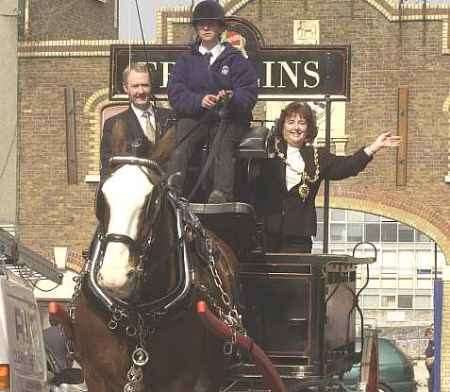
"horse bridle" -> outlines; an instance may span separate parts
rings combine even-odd
[[[88,284],[94,295],[113,313],[118,307],[138,309],[141,313],[165,313],[176,304],[180,303],[186,298],[191,286],[191,270],[184,235],[185,222],[197,219],[188,209],[187,203],[179,198],[171,189],[169,180],[169,187],[164,180],[165,174],[156,162],[148,159],[129,156],[112,157],[109,162],[112,167],[124,164],[130,164],[150,169],[144,172],[151,183],[156,183],[155,187],[159,188],[159,192],[152,192],[152,196],[146,200],[144,208],[145,217],[149,217],[150,227],[155,223],[159,216],[163,197],[167,197],[175,212],[176,219],[177,239],[176,245],[180,251],[178,253],[178,260],[182,273],[181,281],[173,292],[161,299],[141,305],[132,304],[122,299],[110,296],[97,283],[96,275],[108,242],[118,242],[123,243],[129,247],[130,251],[139,256],[141,260],[148,256],[149,248],[151,252],[152,235],[148,232],[139,240],[135,240],[126,235],[111,233],[106,234],[98,233],[97,240],[94,244],[88,266]],[[154,211],[150,216],[150,210]]]
[[[112,169],[117,166],[125,164],[135,165],[139,167],[150,183],[154,184],[156,188],[160,186],[161,178],[163,175],[163,171],[157,162],[147,159],[130,156],[117,156],[110,159],[110,168]],[[145,234],[142,239],[134,239],[127,235],[115,233],[100,233],[100,237],[102,252],[104,252],[109,242],[116,242],[125,244],[129,249],[130,255],[137,256],[142,258],[144,256],[150,242],[151,238],[148,238],[148,233]],[[106,230],[107,225],[100,220],[104,218],[99,212],[102,208],[104,204],[104,197],[99,187],[97,194],[97,215],[104,232]],[[152,192],[152,198],[147,198],[144,204],[144,216],[147,218],[153,204],[158,204],[158,199],[153,196],[158,192]],[[150,228],[156,219],[157,214],[152,214],[154,215],[150,221]],[[144,166],[145,167],[150,170],[147,171],[142,169]]]

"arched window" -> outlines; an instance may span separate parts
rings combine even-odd
[[[444,256],[435,242],[426,235],[412,227],[386,217],[358,211],[339,209],[330,209],[329,231],[330,235],[329,242],[330,253],[341,254],[351,254],[356,243],[363,241],[372,242],[376,247],[378,252],[377,261],[370,266],[370,276],[369,285],[363,291],[359,302],[365,316],[365,322],[371,324],[372,320],[377,327],[413,325],[429,325],[433,319],[433,280],[440,277],[445,260]],[[318,232],[313,245],[313,253],[322,253],[323,224],[323,209],[318,207]],[[358,270],[357,286],[361,286],[366,281],[365,267]],[[368,246],[367,248],[357,252],[357,256],[371,256],[372,252]]]

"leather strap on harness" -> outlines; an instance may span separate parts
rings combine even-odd
[[[254,361],[256,366],[263,376],[267,388],[274,392],[288,392],[279,374],[273,364],[264,352],[250,337],[237,333],[236,339],[236,343],[241,347],[248,351]],[[200,300],[197,304],[197,313],[206,327],[217,336],[221,338],[230,338],[233,336],[233,332],[231,328],[213,314],[208,308],[206,303]]]

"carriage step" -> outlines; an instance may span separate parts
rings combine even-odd
[[[201,216],[206,215],[221,215],[223,214],[228,215],[230,214],[240,216],[247,216],[251,218],[255,219],[255,211],[253,207],[249,204],[240,202],[230,202],[226,203],[211,204],[195,203],[190,203],[189,207],[192,212]]]
[[[231,378],[225,383],[221,389],[221,392],[272,392],[265,387],[261,379],[256,377],[248,377],[246,378]],[[324,379],[316,376],[305,378],[283,378],[283,381],[289,391],[310,391],[306,388],[321,386],[324,382]]]
[[[274,362],[275,367],[277,371],[282,379],[293,379],[297,380],[302,379],[307,379],[314,376],[318,371],[314,366],[306,365],[308,366],[290,364],[292,365],[281,365]],[[255,365],[251,363],[240,363],[233,366],[228,369],[229,375],[234,378],[245,379],[260,379],[261,375]]]

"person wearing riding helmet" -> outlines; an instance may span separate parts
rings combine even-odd
[[[196,33],[196,38],[189,51],[178,58],[171,74],[168,85],[168,98],[179,119],[176,131],[177,147],[173,154],[169,163],[169,172],[179,172],[178,185],[182,190],[189,160],[197,150],[199,143],[203,143],[210,137],[210,142],[217,133],[220,118],[217,110],[221,102],[226,98],[228,102],[227,128],[212,145],[213,163],[213,187],[208,199],[209,204],[233,201],[234,175],[234,150],[244,131],[249,125],[252,115],[252,111],[257,99],[257,77],[255,69],[242,52],[225,42],[221,42],[221,35],[225,29],[224,9],[216,1],[206,0],[197,4],[193,12],[192,23]]]

